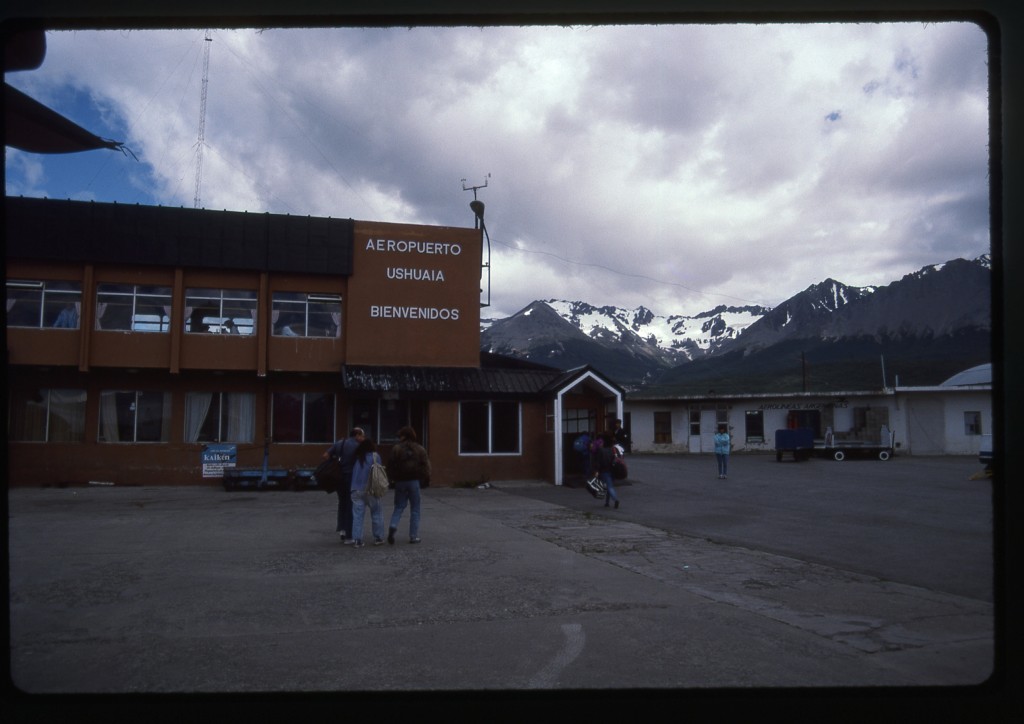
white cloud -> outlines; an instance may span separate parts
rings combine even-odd
[[[558,297],[690,315],[720,304],[776,303],[829,276],[851,284],[881,284],[927,264],[987,252],[987,76],[985,35],[965,23],[837,24],[825,25],[655,26],[269,30],[216,30],[211,48],[202,185],[204,207],[465,226],[474,222],[462,184],[479,185],[492,242],[492,306],[511,314],[534,299]],[[139,201],[139,176],[151,202],[189,206],[193,198],[203,31],[51,33],[44,67],[9,79],[59,109],[68,87],[88,90],[144,163],[120,159],[103,172],[124,190],[96,192],[100,200]],[[8,189],[29,188],[64,197],[48,159],[37,170],[8,153]]]

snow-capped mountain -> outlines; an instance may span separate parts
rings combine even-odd
[[[974,359],[989,361],[985,340],[991,336],[990,258],[986,255],[972,261],[959,259],[926,267],[886,286],[851,287],[831,278],[813,285],[774,308],[720,306],[696,315],[660,315],[644,307],[629,309],[556,299],[536,301],[507,319],[482,321],[481,347],[485,350],[567,369],[584,364],[593,365],[621,383],[632,386],[659,383],[679,384],[682,379],[721,365],[715,362],[728,356],[757,357],[764,363],[767,353],[792,355],[792,349],[818,349],[830,359],[848,361],[858,354],[875,355],[874,348],[887,345],[897,355],[922,356],[922,340],[926,340],[930,351],[925,356],[935,375],[945,374],[946,369]],[[744,375],[738,367],[729,374]]]
[[[591,338],[597,340],[612,340],[619,344],[624,339],[637,338],[641,343],[655,346],[661,350],[666,361],[676,364],[697,358],[714,351],[729,339],[734,339],[745,329],[770,310],[757,306],[735,307],[720,306],[694,316],[677,315],[661,316],[643,306],[633,309],[624,309],[613,306],[595,307],[584,302],[549,299],[545,303],[561,316]]]

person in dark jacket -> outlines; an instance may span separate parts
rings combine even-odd
[[[339,498],[336,530],[343,544],[354,543],[354,539],[349,535],[352,529],[352,510],[351,489],[352,475],[356,458],[356,450],[365,437],[363,429],[355,426],[350,432],[349,437],[334,443],[323,455],[324,460],[334,457],[338,458],[341,475],[341,482],[336,492]]]
[[[601,433],[602,446],[596,452],[598,475],[606,487],[605,507],[609,507],[614,500],[614,508],[618,510],[620,503],[614,486],[612,469],[616,454],[614,438],[611,433]]]
[[[430,462],[426,451],[417,441],[416,433],[412,427],[406,426],[398,431],[399,442],[392,447],[386,466],[389,478],[394,484],[395,490],[394,507],[390,522],[388,534],[388,543],[393,545],[400,520],[406,506],[411,505],[409,535],[409,542],[414,544],[420,542],[419,532],[421,508],[421,487],[430,483]]]

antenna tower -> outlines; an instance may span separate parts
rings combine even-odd
[[[199,208],[203,158],[203,149],[205,141],[205,121],[207,101],[208,77],[210,49],[212,41],[209,30],[207,30],[204,39],[206,44],[204,50],[203,70],[201,88],[200,117],[198,131],[196,163],[196,173],[194,197],[194,208]]]

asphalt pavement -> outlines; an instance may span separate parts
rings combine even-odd
[[[114,701],[174,701],[268,706],[267,694],[295,705],[358,694],[382,705],[417,695],[503,702],[494,714],[528,703],[546,705],[552,692],[580,707],[604,707],[624,697],[631,706],[682,696],[712,697],[723,712],[736,694],[795,697],[800,703],[836,696],[862,706],[877,697],[889,707],[933,696],[968,698],[974,708],[1004,704],[995,605],[982,582],[965,587],[921,584],[840,563],[843,557],[819,550],[801,552],[730,531],[716,538],[709,516],[688,527],[637,511],[663,509],[668,468],[687,456],[634,456],[632,484],[622,488],[623,509],[605,509],[581,489],[532,481],[494,481],[486,488],[430,488],[424,492],[421,544],[408,543],[408,510],[394,545],[372,545],[357,550],[340,544],[334,530],[336,498],[317,491],[226,491],[219,487],[95,486],[11,489],[8,494],[11,693],[28,718],[76,695],[112,695]],[[972,541],[985,526],[943,514],[927,520],[965,529]],[[937,494],[923,509],[959,504],[956,498]],[[760,479],[782,470],[765,467]],[[89,696],[82,707],[106,699]],[[923,526],[902,533],[910,540]]]

